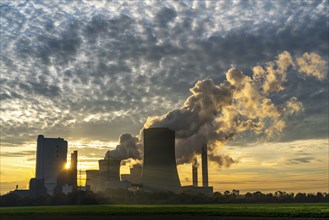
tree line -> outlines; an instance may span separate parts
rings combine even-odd
[[[178,194],[170,192],[149,192],[139,191],[133,192],[125,190],[112,190],[107,192],[95,193],[91,191],[75,191],[68,194],[58,193],[52,196],[45,195],[37,198],[20,197],[12,193],[4,195],[0,197],[0,206],[24,206],[57,205],[81,205],[104,204],[209,204],[232,203],[318,203],[329,202],[329,194],[320,192],[316,193],[289,193],[282,191],[278,191],[274,193],[250,192],[241,195],[235,191],[216,192],[208,195],[204,194],[196,194],[182,193]]]

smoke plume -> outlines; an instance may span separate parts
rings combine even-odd
[[[226,80],[220,84],[216,84],[210,79],[202,80],[198,81],[190,91],[192,94],[184,103],[182,107],[161,116],[149,117],[144,125],[144,128],[161,127],[166,127],[176,131],[176,155],[178,164],[191,162],[195,154],[200,154],[200,147],[206,144],[208,145],[209,159],[215,162],[220,166],[228,167],[237,161],[226,155],[219,155],[216,150],[232,139],[238,134],[247,131],[252,131],[261,137],[271,137],[282,132],[286,125],[285,120],[286,117],[303,110],[302,104],[296,97],[292,97],[284,103],[278,105],[273,102],[270,95],[285,90],[284,84],[287,80],[286,74],[289,68],[293,68],[299,72],[316,78],[320,80],[326,79],[325,62],[321,57],[313,53],[306,53],[301,57],[295,59],[286,51],[277,56],[276,60],[272,62],[268,62],[265,66],[257,66],[253,68],[251,76],[244,74],[241,70],[234,68],[229,69],[226,73]]]
[[[164,115],[160,116],[149,117],[144,125],[144,128],[161,127],[166,127],[176,131],[176,160],[178,164],[188,163],[193,161],[194,156],[200,154],[201,146],[207,144],[208,150],[209,160],[217,163],[221,167],[228,167],[237,161],[226,155],[221,155],[218,151],[224,144],[231,140],[240,133],[247,131],[252,131],[260,137],[270,138],[274,135],[281,134],[286,125],[284,120],[289,116],[303,110],[303,105],[296,97],[292,97],[284,103],[278,104],[274,104],[270,95],[285,90],[284,83],[288,82],[286,75],[289,68],[293,68],[304,75],[314,77],[320,80],[326,79],[326,65],[324,60],[316,54],[312,53],[306,53],[301,57],[294,59],[289,52],[285,51],[278,55],[275,61],[266,63],[266,65],[253,67],[250,76],[245,74],[240,70],[236,68],[229,69],[226,73],[226,79],[223,83],[216,84],[212,80],[208,79],[198,81],[190,91],[192,95],[188,97],[180,109],[173,110]],[[115,150],[107,151],[106,158],[115,158],[126,159],[130,158],[137,159],[141,158],[142,145],[139,141],[139,139],[128,134],[123,134],[120,138],[120,143]],[[142,137],[142,129],[139,135]]]
[[[117,145],[115,149],[107,151],[105,155],[105,159],[114,159],[123,160],[131,158],[136,159],[141,159],[140,154],[141,147],[137,137],[134,137],[130,134],[122,134],[120,137],[119,141],[119,145]]]

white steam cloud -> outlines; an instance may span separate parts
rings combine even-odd
[[[140,159],[140,155],[141,155],[140,151],[141,147],[137,137],[134,137],[130,134],[122,134],[119,139],[119,143],[114,150],[110,150],[106,152],[104,160],[105,159],[114,159],[125,160],[131,158],[136,159]]]
[[[149,117],[144,125],[144,128],[161,127],[166,127],[176,131],[176,158],[178,164],[187,163],[192,162],[195,155],[199,155],[201,146],[208,144],[209,159],[221,166],[228,167],[237,161],[226,155],[221,155],[218,151],[223,145],[234,138],[238,134],[247,131],[254,131],[258,136],[267,138],[281,133],[286,126],[285,119],[289,116],[303,110],[303,105],[296,97],[292,97],[284,103],[279,104],[275,104],[271,98],[271,94],[283,91],[285,89],[284,84],[287,80],[286,74],[289,68],[293,68],[299,72],[316,78],[320,80],[326,79],[325,62],[319,55],[312,53],[306,53],[301,57],[294,59],[289,52],[285,51],[278,55],[275,61],[266,63],[266,65],[253,67],[251,76],[244,74],[241,70],[234,68],[229,69],[226,73],[226,80],[220,84],[216,84],[210,79],[202,80],[198,81],[190,90],[192,94],[184,103],[182,107],[161,116]],[[120,137],[120,143],[115,150],[107,152],[107,156],[125,159],[129,158],[140,159],[141,145],[136,137],[133,137],[129,134],[125,134]]]
[[[176,155],[179,164],[192,161],[194,155],[200,153],[200,147],[207,143],[209,150],[209,159],[215,162],[220,166],[224,166],[228,167],[236,161],[226,155],[218,155],[217,149],[222,146],[241,132],[249,131],[253,131],[258,135],[262,137],[270,137],[276,134],[280,134],[285,127],[285,118],[304,109],[301,102],[295,97],[292,97],[284,103],[277,105],[273,102],[270,95],[284,90],[284,84],[287,80],[286,74],[289,68],[291,67],[306,75],[322,80],[326,79],[325,62],[319,55],[312,53],[306,53],[301,57],[294,60],[290,54],[286,51],[278,55],[277,59],[273,62],[269,62],[264,66],[257,66],[252,68],[253,76],[248,76],[238,69],[234,68],[229,69],[226,74],[226,80],[220,84],[216,84],[210,79],[198,81],[190,90],[192,94],[185,102],[182,107],[161,116],[149,117],[145,123],[144,128],[158,127],[167,127],[176,131],[177,144]]]

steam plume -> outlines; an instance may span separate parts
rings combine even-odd
[[[124,160],[130,158],[137,159],[141,159],[140,156],[140,151],[141,147],[139,146],[140,144],[137,137],[134,137],[130,134],[122,134],[119,139],[119,143],[114,150],[107,151],[105,155],[105,159],[115,159]]]
[[[144,128],[161,127],[166,127],[176,131],[176,158],[178,164],[187,163],[192,161],[194,156],[200,153],[201,146],[208,144],[209,159],[221,166],[228,167],[237,161],[226,155],[221,155],[217,152],[224,144],[231,140],[238,134],[247,131],[252,131],[261,137],[271,137],[282,132],[286,125],[285,118],[303,110],[303,105],[296,97],[292,97],[284,103],[275,106],[270,95],[284,90],[284,84],[287,80],[286,76],[288,69],[292,67],[301,73],[322,80],[326,79],[325,62],[321,57],[313,53],[306,53],[301,57],[294,59],[289,52],[285,51],[278,55],[276,60],[272,62],[268,62],[265,66],[257,66],[253,67],[251,76],[246,75],[240,70],[236,68],[229,69],[226,73],[226,80],[219,84],[215,84],[212,80],[208,79],[198,81],[190,91],[193,94],[186,100],[181,108],[171,111],[164,115],[160,116],[149,117],[144,125]],[[125,134],[120,137],[120,143],[115,150],[106,153],[106,157],[111,157],[125,159],[129,158],[140,159],[141,144],[136,137],[133,137],[129,134]]]
[[[306,75],[322,80],[326,78],[325,65],[325,61],[319,56],[313,53],[306,53],[301,57],[294,60],[290,53],[285,51],[277,56],[276,60],[272,62],[268,62],[265,66],[257,66],[252,69],[252,76],[245,75],[241,70],[234,68],[229,69],[226,74],[226,80],[220,84],[216,84],[210,79],[202,80],[198,81],[190,90],[192,94],[185,102],[181,108],[172,111],[162,116],[149,117],[144,125],[144,128],[159,127],[167,127],[176,131],[177,142],[176,157],[179,164],[192,161],[194,155],[200,153],[200,146],[207,144],[209,148],[209,159],[215,162],[220,166],[224,166],[228,167],[236,161],[226,155],[218,155],[216,149],[222,146],[238,134],[245,131],[254,131],[258,136],[269,137],[281,133],[285,127],[285,118],[303,109],[302,104],[296,97],[292,97],[286,102],[276,106],[271,99],[270,94],[285,90],[284,84],[287,80],[286,75],[289,68],[291,67]]]

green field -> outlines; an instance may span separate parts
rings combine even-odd
[[[0,208],[0,216],[40,216],[44,215],[51,216],[77,216],[118,215],[181,215],[196,215],[219,216],[269,217],[287,217],[322,218],[329,217],[329,205],[324,203],[319,204],[224,204],[190,205],[97,205],[75,206],[41,206],[35,207],[4,207]]]

